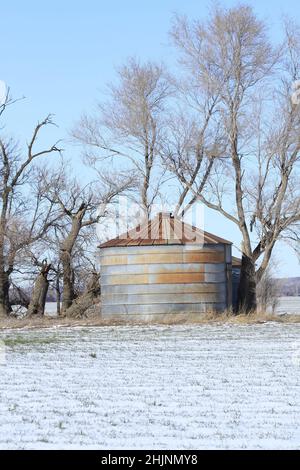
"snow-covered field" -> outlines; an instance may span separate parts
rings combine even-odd
[[[98,449],[135,448],[175,449],[232,448],[261,448],[300,449],[300,324],[264,324],[260,325],[244,325],[150,326],[83,328],[1,332],[0,337],[6,344],[0,357],[0,449],[94,448]]]
[[[276,313],[281,314],[285,313],[292,314],[300,314],[300,297],[279,297],[278,304],[276,308]]]

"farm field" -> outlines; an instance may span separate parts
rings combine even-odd
[[[94,328],[55,328],[44,330],[25,330],[0,332],[1,347],[0,352],[0,449],[107,449],[135,448],[176,449],[241,449],[300,449],[300,325],[267,323],[260,325],[127,326]]]
[[[284,296],[286,297],[279,297],[278,305],[277,305],[275,313],[282,314],[282,313],[295,314],[300,314],[300,297],[290,297]]]

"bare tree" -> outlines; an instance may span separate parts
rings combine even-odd
[[[71,134],[76,140],[85,146],[87,160],[93,163],[113,159],[122,168],[127,168],[138,176],[139,182],[139,196],[138,201],[148,217],[150,213],[151,206],[158,194],[163,176],[160,172],[159,167],[156,163],[159,152],[160,145],[164,137],[164,131],[166,115],[166,102],[171,93],[171,87],[163,66],[150,62],[142,65],[136,59],[130,59],[126,64],[118,70],[119,82],[117,86],[110,85],[110,101],[98,104],[98,113],[93,116],[84,116]]]
[[[85,291],[83,292],[81,296],[77,297],[67,311],[67,315],[71,317],[78,318],[84,316],[89,308],[96,302],[99,302],[100,294],[100,285],[99,280],[100,276],[98,272],[93,272],[88,281],[86,285]]]
[[[294,223],[292,227],[288,228],[284,233],[282,238],[287,244],[291,246],[295,253],[298,259],[299,265],[300,263],[300,223]]]
[[[50,115],[36,125],[26,150],[25,156],[15,141],[2,135],[0,137],[0,157],[1,161],[0,174],[0,197],[1,201],[0,214],[0,315],[8,314],[11,310],[9,295],[9,289],[11,281],[11,276],[14,271],[17,258],[24,249],[44,236],[52,223],[51,215],[53,206],[49,204],[47,207],[43,204],[45,200],[40,193],[33,197],[29,188],[34,170],[33,163],[41,157],[54,154],[61,151],[55,144],[45,149],[36,150],[37,141],[41,131],[49,125],[54,124]],[[8,101],[2,110],[2,114]],[[30,219],[26,218],[30,213]]]
[[[82,267],[82,261],[86,259],[89,242],[96,242],[93,228],[105,214],[105,207],[120,194],[129,189],[135,184],[135,179],[132,175],[123,173],[106,174],[102,174],[96,182],[89,182],[86,186],[79,184],[76,178],[66,177],[66,167],[61,167],[57,173],[56,178],[51,177],[45,185],[48,189],[47,196],[50,202],[58,207],[60,215],[53,226],[56,240],[54,245],[59,251],[59,260],[62,277],[63,290],[62,303],[62,312],[67,314],[73,302],[80,292],[75,293],[75,286],[78,279],[79,272]],[[95,271],[95,266],[90,262],[92,268],[91,273]]]
[[[258,307],[261,312],[266,313],[270,307],[273,314],[274,314],[279,301],[280,287],[280,281],[274,277],[274,259],[271,264],[269,264],[257,285],[257,295]]]
[[[28,307],[27,315],[44,315],[46,299],[47,294],[49,285],[48,275],[51,268],[51,264],[48,264],[46,259],[43,260],[40,272],[35,282],[31,298],[30,303]]]
[[[275,244],[283,235],[285,231],[299,221],[300,196],[299,191],[299,122],[300,115],[299,106],[291,102],[291,84],[299,75],[299,41],[294,29],[288,27],[286,44],[280,48],[273,47],[268,38],[266,25],[257,18],[249,6],[239,6],[228,9],[216,7],[207,22],[190,22],[183,18],[176,18],[172,32],[176,45],[182,53],[184,70],[192,85],[190,93],[194,90],[192,75],[202,78],[218,96],[216,111],[225,141],[222,166],[210,173],[204,185],[194,184],[192,180],[182,176],[182,163],[177,166],[176,174],[195,199],[202,201],[207,207],[220,213],[236,225],[240,231],[242,239],[242,264],[239,293],[240,306],[248,312],[256,308],[256,285],[261,279],[268,265]]]
[[[222,164],[222,159],[225,145],[224,141],[223,132],[217,118],[217,104],[219,99],[218,93],[212,94],[211,90],[201,89],[198,93],[189,99],[190,104],[195,99],[193,112],[188,114],[188,108],[184,114],[181,110],[174,110],[171,117],[168,122],[168,132],[166,132],[164,141],[161,143],[160,152],[162,163],[166,170],[175,176],[180,184],[179,193],[175,209],[175,215],[182,217],[189,207],[196,202],[198,194],[202,194],[212,172],[217,170]],[[184,93],[184,87],[179,93]],[[197,109],[197,116],[195,116],[195,109]]]

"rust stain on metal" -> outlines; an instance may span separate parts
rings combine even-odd
[[[213,252],[209,253],[195,252],[191,252],[189,253],[184,253],[184,262],[187,263],[191,262],[192,263],[220,263],[224,262],[224,253],[222,252]]]
[[[171,283],[185,284],[186,283],[200,283],[204,281],[204,274],[202,273],[172,273],[168,274],[158,274],[154,275],[154,277],[152,281],[152,283],[157,284],[166,283],[170,284]]]
[[[136,264],[160,264],[167,263],[171,264],[186,263],[220,263],[224,262],[224,252],[213,252],[189,251],[191,252],[175,253],[169,253],[159,254],[161,253],[145,254],[141,253],[140,255],[135,254],[133,255],[122,255],[105,257],[101,260],[102,265],[113,265]]]
[[[140,274],[138,275],[115,276],[115,275],[109,277],[109,283],[112,285],[122,285],[147,284],[149,283],[148,276],[147,274]]]
[[[122,234],[115,238],[101,244],[99,248],[104,248],[122,246],[159,245],[177,244],[180,245],[188,245],[198,243],[203,244],[227,244],[231,245],[231,242],[184,222],[167,214],[159,213],[152,221],[146,221],[142,224]]]
[[[146,222],[122,236],[101,245],[101,264],[103,268],[101,275],[103,314],[138,314],[145,315],[149,313],[175,313],[179,311],[190,311],[201,312],[210,309],[223,310],[226,305],[226,294],[231,283],[226,278],[226,270],[231,262],[231,244],[226,240],[198,229],[166,214],[160,214],[150,222]]]
[[[109,283],[112,285],[124,285],[147,284],[179,284],[200,283],[204,282],[204,273],[176,273],[162,274],[141,274],[133,275],[117,276],[113,275],[109,277]]]

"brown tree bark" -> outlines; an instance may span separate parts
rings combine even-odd
[[[238,299],[239,311],[248,313],[256,310],[257,306],[256,291],[256,279],[255,264],[251,258],[243,254],[242,261],[240,279],[238,293]]]
[[[88,308],[95,304],[100,297],[100,288],[99,279],[100,275],[94,272],[90,280],[84,293],[75,300],[70,307],[66,310],[65,315],[69,317],[78,318],[84,316]]]
[[[68,309],[72,304],[75,297],[74,292],[74,277],[72,267],[72,256],[73,248],[83,224],[83,218],[86,212],[86,204],[82,203],[77,212],[74,214],[68,213],[72,221],[71,229],[68,235],[62,243],[60,251],[60,257],[63,270],[63,293],[62,310],[64,311]]]
[[[61,258],[63,269],[63,294],[62,309],[65,310],[71,306],[74,299],[74,289],[73,280],[74,278],[72,273],[71,260],[71,253],[62,249],[61,252]]]
[[[28,309],[30,303],[30,299],[26,292],[24,291],[18,286],[12,283],[10,283],[10,287],[14,288],[13,289],[12,295],[10,295],[9,301],[11,306],[15,305],[24,307]]]
[[[9,300],[9,276],[8,276],[6,271],[1,266],[0,271],[0,316],[4,316],[8,315],[11,310],[11,308]]]
[[[62,315],[61,314],[61,295],[59,279],[59,274],[57,274],[55,286],[56,296],[56,304],[57,306],[56,311],[58,316]]]
[[[9,301],[9,277],[8,273],[5,268],[4,245],[5,240],[6,220],[6,213],[8,209],[8,192],[4,190],[1,198],[2,205],[0,221],[0,316],[5,316],[9,313],[11,309]],[[4,157],[4,162],[6,162],[6,153],[2,150]],[[6,185],[7,183],[5,178]]]
[[[48,276],[49,271],[52,265],[47,263],[46,259],[43,263],[41,270],[36,280],[33,291],[32,298],[29,305],[27,313],[28,316],[33,315],[44,315],[46,298],[48,290],[49,285]]]

